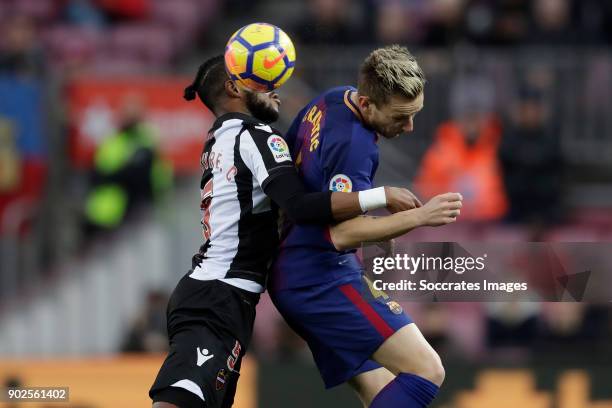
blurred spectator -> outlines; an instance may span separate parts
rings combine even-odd
[[[0,195],[14,191],[21,182],[21,158],[17,149],[15,135],[10,121],[0,118]]]
[[[250,15],[256,7],[260,5],[261,1],[259,0],[225,0],[220,2],[220,6],[224,9],[222,11],[224,16],[228,18],[244,17],[245,14]]]
[[[576,14],[576,20],[578,20],[578,26],[581,42],[589,44],[599,44],[612,43],[612,2],[597,0],[583,0],[575,2],[572,12]]]
[[[95,28],[101,28],[105,26],[105,17],[99,7],[97,7],[93,0],[68,0],[64,7],[64,15],[68,23],[79,26]]]
[[[531,2],[532,4],[532,28],[527,39],[529,43],[538,44],[561,45],[569,45],[576,42],[576,34],[571,19],[570,0],[535,0]]]
[[[487,44],[493,39],[492,30],[494,26],[494,5],[483,1],[475,1],[469,2],[463,14],[464,37],[475,44]]]
[[[453,45],[461,40],[465,39],[465,25],[464,27],[465,8],[467,1],[463,0],[435,0],[430,3],[430,16],[427,28],[427,32],[423,41],[425,45],[443,47]]]
[[[110,136],[101,143],[95,154],[91,189],[86,200],[86,219],[89,231],[94,231],[98,229],[112,229],[118,227],[132,211],[143,204],[150,203],[168,188],[172,182],[171,168],[159,157],[151,131],[143,121],[144,109],[143,101],[135,95],[127,96],[122,109],[121,129],[115,134]]]
[[[493,112],[493,98],[492,89],[488,81],[478,78],[469,78],[455,82],[451,95],[451,108],[454,118],[438,127],[432,145],[425,154],[415,181],[415,188],[425,199],[446,192],[460,192],[464,197],[461,220],[484,221],[498,220],[506,214],[507,204],[497,153],[501,135],[500,125]]]
[[[496,2],[494,30],[492,33],[491,43],[498,45],[516,45],[524,42],[528,35],[530,26],[529,21],[529,15],[530,9],[528,0],[503,0],[505,1]]]
[[[527,349],[534,341],[537,338],[539,329],[539,316],[540,308],[538,303],[514,301],[515,302],[499,302],[488,304],[487,323],[487,342],[489,347],[493,349],[500,348],[520,348]]]
[[[308,0],[308,12],[301,21],[295,31],[302,42],[312,44],[343,44],[356,43],[364,39],[367,34],[363,29],[364,23],[364,8],[362,2],[350,2],[347,0]]]
[[[168,297],[165,293],[158,291],[152,291],[148,294],[144,309],[138,317],[128,333],[121,348],[122,352],[162,352],[167,351],[168,347],[167,340],[166,315],[166,309],[168,302]]]
[[[7,95],[7,98],[0,98],[0,234],[5,233],[10,230],[12,234],[22,233],[28,230],[28,225],[37,208],[42,194],[47,172],[47,163],[42,106],[42,89],[34,79],[25,81],[10,76],[0,76],[0,95]]]
[[[582,102],[584,109],[585,120],[578,126],[582,134],[597,139],[605,138],[612,133],[612,117],[609,112],[612,106],[612,73],[612,55],[603,55],[599,55],[591,59],[589,64],[585,68],[586,71],[583,79],[584,83],[579,89],[581,94],[579,98]]]
[[[151,0],[99,0],[98,2],[100,5],[113,20],[142,20],[148,17],[151,11]]]
[[[609,346],[610,307],[591,305],[583,303],[567,303],[553,303],[545,304],[543,316],[544,324],[539,343],[540,351],[558,360],[562,356],[570,355],[576,358],[583,359],[585,355],[591,355],[594,359],[598,358],[597,352],[601,346]],[[583,354],[577,354],[582,350]]]
[[[376,38],[379,42],[388,43],[402,42],[406,41],[409,35],[409,14],[404,8],[400,1],[385,1],[380,3],[377,9],[376,26]]]
[[[448,308],[446,306],[439,303],[430,303],[422,305],[424,309],[419,319],[419,328],[427,339],[430,344],[438,353],[443,354],[448,353],[449,343],[449,329],[448,329],[450,317]]]
[[[393,0],[381,0],[377,2],[375,22],[375,33],[377,41],[385,44],[394,43],[416,43],[423,35],[424,15],[425,13],[419,1]]]
[[[45,63],[43,54],[39,45],[33,21],[29,18],[24,16],[14,16],[3,21],[2,37],[0,52],[0,73],[19,76],[20,77],[40,77],[44,72]]]
[[[561,213],[563,162],[562,162],[558,127],[552,123],[550,110],[541,91],[533,87],[524,87],[519,93],[519,101],[508,122],[504,124],[503,137],[499,153],[504,175],[505,184],[510,204],[508,219],[512,222],[548,223],[559,220]]]
[[[5,229],[9,228],[4,224],[9,222],[5,218],[5,212],[13,202],[17,200],[21,194],[23,171],[22,159],[16,145],[15,135],[12,122],[4,119],[0,117],[0,236],[5,233]]]

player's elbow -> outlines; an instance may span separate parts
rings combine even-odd
[[[321,222],[315,213],[314,217],[310,212],[301,211],[299,207],[294,206],[290,206],[284,209],[285,213],[288,218],[294,223],[298,225],[302,225],[315,224]]]

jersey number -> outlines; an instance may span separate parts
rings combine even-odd
[[[213,178],[211,178],[205,185],[201,192],[201,208],[202,216],[201,223],[203,227],[203,235],[205,240],[209,240],[212,234],[210,223],[210,207],[212,199],[213,187]]]

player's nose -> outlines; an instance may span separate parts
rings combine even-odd
[[[403,131],[406,132],[412,132],[413,128],[413,120],[411,117],[404,125],[402,128]]]
[[[275,92],[270,92],[269,97],[274,100],[280,104],[281,103],[280,96]]]

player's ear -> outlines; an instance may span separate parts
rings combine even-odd
[[[370,106],[372,103],[369,97],[368,96],[360,95],[359,94],[358,101],[358,105],[361,110],[367,110],[371,107]]]
[[[236,98],[240,98],[241,94],[241,91],[237,84],[233,81],[229,79],[225,81],[225,91],[228,97]]]

